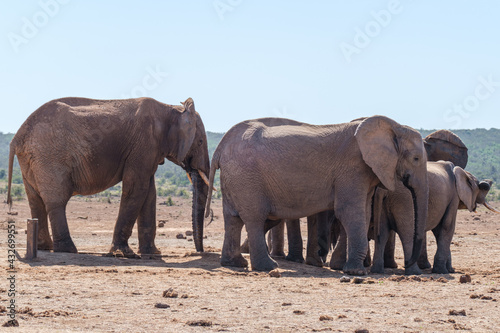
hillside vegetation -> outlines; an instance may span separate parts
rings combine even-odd
[[[500,129],[475,129],[473,130],[456,130],[454,131],[463,141],[469,149],[469,161],[466,169],[475,175],[478,179],[492,179],[495,184],[500,180]],[[166,198],[164,203],[169,205],[174,204],[171,197],[189,197],[191,188],[189,181],[183,169],[167,160],[164,165],[160,165],[156,174],[157,190],[158,196]],[[6,193],[6,183],[8,164],[9,144],[14,134],[6,134],[0,133],[0,182],[3,182],[0,188],[0,193]],[[13,194],[18,199],[24,198],[24,190],[22,184],[22,179],[19,167],[16,163],[13,181],[14,185]],[[224,133],[217,133],[207,132],[209,152],[211,158]],[[111,201],[111,198],[119,197],[121,194],[121,183],[97,195],[105,200]],[[495,199],[500,200],[500,191],[492,188],[489,199]],[[435,130],[420,130],[423,138]],[[214,186],[219,187],[219,178],[217,173]],[[220,198],[220,191],[214,193],[214,198]]]

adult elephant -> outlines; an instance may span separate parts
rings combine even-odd
[[[126,256],[135,256],[128,243],[136,219],[138,224],[139,250],[140,254],[153,254],[160,253],[154,242],[156,230],[156,192],[154,175],[159,164],[163,164],[165,158],[184,168],[191,177],[194,185],[193,206],[193,220],[194,238],[197,251],[203,251],[203,215],[208,189],[203,180],[208,181],[206,174],[209,170],[209,161],[206,135],[203,123],[190,97],[181,106],[167,105],[150,98],[142,98],[122,100],[97,100],[82,98],[63,98],[48,102],[31,114],[21,127],[10,144],[8,202],[12,203],[10,194],[14,156],[17,155],[21,169],[32,216],[39,219],[39,249],[76,253],[77,249],[71,239],[65,211],[67,203],[73,195],[92,195],[123,181],[123,189],[119,212],[114,231],[110,252],[120,251]],[[53,242],[48,231],[47,214],[50,219]]]
[[[479,182],[477,178],[468,172],[450,162],[440,161],[427,163],[429,186],[429,198],[428,213],[425,230],[432,231],[436,239],[437,249],[434,259],[433,273],[445,274],[455,272],[452,266],[450,246],[455,228],[457,211],[461,202],[465,205],[470,212],[475,211],[478,204],[483,204],[491,210],[495,211],[488,204],[485,199],[491,186],[492,182],[487,180]],[[375,247],[372,270],[373,273],[384,273],[384,252],[390,229],[396,230],[400,237],[406,257],[408,250],[408,239],[404,236],[410,233],[413,223],[413,214],[411,210],[412,198],[408,190],[398,184],[395,191],[388,192],[377,188],[374,202]],[[405,268],[405,274],[421,274],[420,268],[429,268],[430,264],[427,259],[426,245],[424,246],[418,264]]]
[[[346,273],[360,275],[367,273],[363,265],[368,245],[367,234],[368,220],[371,214],[371,198],[377,185],[381,183],[389,189],[394,189],[397,182],[403,182],[414,195],[418,222],[427,212],[427,186],[426,157],[422,140],[418,132],[383,116],[373,116],[366,119],[344,124],[316,126],[303,123],[299,125],[265,126],[260,119],[245,121],[234,126],[225,134],[214,154],[210,174],[210,187],[214,182],[215,171],[220,168],[221,187],[223,196],[223,208],[225,223],[225,235],[221,260],[221,265],[245,267],[249,264],[240,253],[241,229],[245,223],[248,234],[252,268],[256,270],[271,270],[278,266],[268,253],[265,241],[264,230],[266,222],[282,219],[295,219],[332,209],[345,228],[348,239],[348,259],[343,269]],[[413,254],[407,264],[411,265],[418,259],[423,235],[416,232],[413,244]],[[209,213],[211,191],[206,209]]]

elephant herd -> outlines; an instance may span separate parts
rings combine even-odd
[[[271,270],[279,266],[271,255],[283,255],[283,224],[287,224],[290,260],[303,261],[299,218],[308,218],[307,263],[323,266],[330,248],[334,248],[329,266],[355,276],[366,274],[370,262],[369,239],[376,240],[371,272],[384,273],[384,267],[394,267],[395,233],[400,237],[403,248],[406,274],[419,274],[421,268],[430,268],[426,247],[426,232],[431,230],[437,241],[437,251],[434,257],[433,273],[453,273],[450,249],[458,208],[474,211],[479,203],[491,209],[485,199],[492,181],[480,181],[464,169],[467,162],[467,148],[455,134],[445,130],[437,131],[423,140],[419,132],[383,116],[374,116],[334,125],[312,125],[282,118],[265,118],[245,121],[235,125],[225,134],[214,153],[210,164],[206,134],[203,123],[190,98],[180,105],[167,105],[150,98],[119,100],[96,100],[81,98],[63,98],[46,103],[28,117],[12,140],[9,154],[8,203],[13,204],[10,195],[14,157],[18,158],[32,216],[39,219],[38,249],[77,253],[71,238],[66,217],[66,204],[73,195],[91,195],[122,182],[122,197],[109,253],[132,257],[136,256],[128,244],[135,221],[138,225],[139,253],[144,255],[161,253],[155,246],[156,224],[156,192],[154,174],[165,158],[184,168],[193,184],[192,222],[196,251],[203,251],[204,212],[209,213],[215,173],[219,168],[225,231],[221,260],[223,266],[247,267],[248,262],[242,255],[241,237],[243,225],[247,230],[251,267],[255,270]],[[266,244],[265,233],[271,228],[271,244]]]

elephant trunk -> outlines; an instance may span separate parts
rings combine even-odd
[[[420,256],[424,238],[425,232],[428,208],[428,186],[427,182],[424,182],[424,186],[419,186],[419,188],[415,188],[407,185],[407,182],[404,182],[405,186],[409,189],[412,195],[413,200],[414,212],[414,232],[412,253],[410,259],[405,261],[405,268],[411,267],[413,265],[417,262]]]
[[[197,252],[203,252],[203,239],[204,217],[204,213],[207,197],[208,191],[208,187],[203,180],[200,175],[198,171],[194,170],[190,174],[193,184],[193,194],[192,213],[193,235],[195,246]]]

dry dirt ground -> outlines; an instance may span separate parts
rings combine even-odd
[[[477,332],[500,331],[500,217],[480,208],[477,214],[460,211],[452,248],[453,262],[457,273],[448,275],[426,274],[416,277],[405,277],[401,268],[386,271],[385,275],[371,274],[360,284],[341,282],[342,272],[279,260],[281,277],[272,277],[267,273],[221,267],[219,262],[223,238],[223,223],[220,199],[214,204],[215,220],[205,228],[205,254],[196,253],[191,239],[177,239],[176,235],[190,230],[190,200],[174,198],[175,206],[158,205],[158,220],[165,220],[164,226],[157,230],[157,245],[162,251],[163,257],[155,260],[104,257],[97,254],[67,254],[41,251],[34,261],[24,261],[26,242],[25,227],[29,214],[27,201],[15,202],[14,209],[19,215],[9,217],[5,204],[2,213],[0,248],[3,273],[0,284],[0,306],[8,306],[7,237],[7,218],[13,218],[18,232],[16,239],[20,260],[16,261],[16,296],[18,328],[0,327],[0,331],[41,332],[91,331],[98,332],[198,332],[203,331],[256,332],[352,332],[366,330],[373,332],[391,331],[404,332],[468,330]],[[106,252],[110,246],[113,228],[119,205],[80,198],[71,200],[67,210],[71,234],[78,249],[83,252]],[[460,275],[471,275],[472,283],[459,283]],[[133,249],[137,250],[137,235],[135,230],[130,242]],[[0,316],[0,325],[9,319],[4,311]],[[398,246],[397,261],[402,266],[402,254]],[[436,244],[431,241],[429,253],[434,254]],[[307,230],[303,221],[304,237]],[[498,210],[500,204],[493,203]]]

